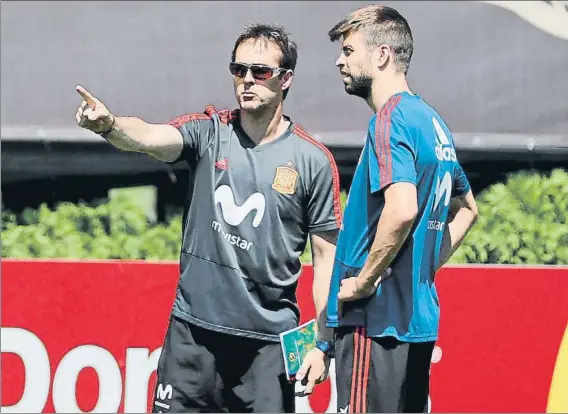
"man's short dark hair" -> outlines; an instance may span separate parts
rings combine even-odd
[[[278,46],[282,53],[282,57],[278,67],[294,71],[297,63],[297,44],[290,39],[289,35],[282,26],[271,24],[253,24],[246,27],[236,40],[232,54],[231,61],[235,62],[236,51],[239,46],[244,42],[250,39],[257,39],[271,42]],[[289,92],[289,88],[284,91],[284,99]]]
[[[342,36],[348,35],[351,31],[362,30],[366,39],[367,47],[370,49],[378,47],[383,44],[390,46],[393,50],[395,63],[397,70],[406,74],[408,71],[413,52],[413,39],[410,27],[406,19],[395,9],[387,6],[379,5],[370,5],[360,8],[350,13],[330,30],[328,34],[331,41],[336,41]]]

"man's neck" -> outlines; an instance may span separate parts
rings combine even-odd
[[[394,95],[401,92],[407,92],[412,93],[409,87],[405,75],[399,74],[387,81],[381,80],[381,85],[373,84],[371,96],[367,99],[367,103],[373,110],[376,114],[380,110],[387,101]]]
[[[240,110],[240,119],[241,127],[251,140],[257,145],[269,142],[281,135],[289,126],[289,122],[283,116],[282,104],[279,104],[277,107],[268,109],[260,113],[252,113]]]

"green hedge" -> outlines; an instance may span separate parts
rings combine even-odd
[[[181,236],[181,215],[176,215],[166,224],[156,224],[149,220],[137,201],[119,196],[105,203],[97,205],[62,203],[52,210],[43,204],[38,210],[27,209],[17,217],[9,212],[2,212],[2,256],[17,258],[132,259],[177,260]],[[477,197],[481,218],[450,262],[455,263],[548,264],[568,264],[568,173],[563,170],[556,170],[547,176],[532,172],[522,172],[510,176],[506,183],[493,185]],[[309,244],[301,258],[305,263],[311,260]],[[342,193],[342,206],[346,195]]]
[[[525,171],[510,175],[505,184],[495,184],[478,196],[479,220],[462,245],[450,260],[451,263],[535,264],[558,265],[568,265],[568,173],[564,170],[557,169],[546,175]]]
[[[37,210],[26,209],[18,218],[8,212],[3,213],[2,250],[2,257],[26,258],[121,259],[139,259],[174,260],[178,258],[181,236],[181,215],[176,216],[165,225],[151,223],[138,204],[127,198],[120,196],[104,204],[93,206],[83,204],[61,203],[54,211],[43,205]]]

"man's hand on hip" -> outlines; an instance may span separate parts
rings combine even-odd
[[[338,295],[338,300],[342,302],[353,301],[369,297],[374,295],[380,283],[390,276],[393,270],[389,267],[382,276],[377,279],[373,284],[367,286],[362,284],[360,277],[350,277],[342,280],[341,283]]]

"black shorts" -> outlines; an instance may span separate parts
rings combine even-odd
[[[340,328],[336,330],[336,362],[337,406],[339,412],[363,413],[428,412],[430,365],[435,342],[411,343],[401,342],[392,337],[366,337],[364,328]]]
[[[158,364],[156,386],[154,391],[153,412],[273,412],[294,412],[295,406],[294,385],[286,379],[284,363],[280,344],[220,333],[198,327],[172,316]]]

